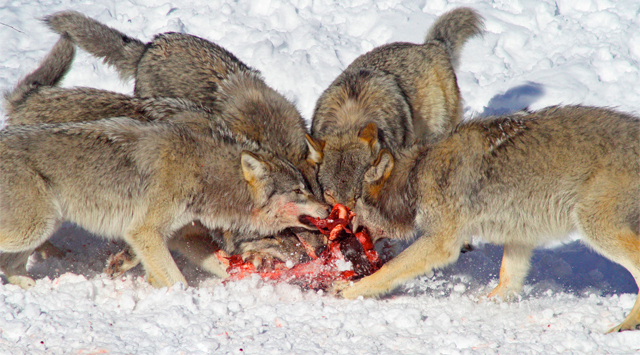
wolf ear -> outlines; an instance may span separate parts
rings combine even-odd
[[[261,157],[254,153],[247,151],[243,151],[241,154],[241,163],[244,177],[247,182],[251,185],[255,185],[256,182],[264,178],[268,173],[268,165]]]
[[[381,149],[376,160],[373,163],[371,167],[365,174],[364,181],[370,184],[374,184],[379,185],[384,183],[389,177],[391,173],[394,166],[394,159],[390,152],[385,149]]]
[[[378,129],[375,123],[371,122],[360,131],[358,135],[358,138],[367,144],[373,153],[376,154],[380,149],[378,137]]]
[[[308,134],[305,134],[306,141],[309,151],[306,161],[311,165],[316,165],[321,163],[323,159],[323,155],[324,155],[323,151],[326,142],[322,140],[315,139]]]

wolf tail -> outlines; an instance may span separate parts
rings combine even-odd
[[[50,86],[56,86],[64,77],[70,69],[75,56],[75,47],[67,35],[61,37],[50,52],[41,63],[39,67],[20,81],[12,91],[5,94],[5,109],[9,117],[27,98],[41,87]]]
[[[440,16],[432,26],[426,36],[425,43],[432,41],[438,41],[444,44],[454,66],[456,68],[462,48],[467,40],[474,36],[482,34],[484,27],[483,19],[475,10],[465,7],[461,7],[448,12]]]
[[[61,35],[68,35],[71,40],[82,49],[99,58],[104,58],[104,62],[115,67],[122,79],[128,79],[135,75],[137,64],[144,52],[146,47],[144,43],[139,40],[130,37],[118,31],[75,11],[64,11],[55,13],[44,18],[44,22],[55,32]]]

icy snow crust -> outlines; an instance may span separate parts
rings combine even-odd
[[[538,250],[534,255],[532,271],[520,300],[509,304],[481,300],[496,285],[502,248],[475,242],[477,250],[462,255],[456,264],[410,282],[381,300],[345,300],[283,284],[266,283],[256,278],[223,284],[176,257],[192,287],[154,289],[144,281],[142,269],[136,268],[120,279],[110,280],[101,271],[108,255],[121,247],[66,224],[51,241],[68,252],[63,259],[31,257],[30,271],[39,280],[29,292],[12,285],[0,285],[0,354],[209,354],[213,353],[254,354],[416,354],[628,354],[640,352],[640,331],[605,335],[604,331],[619,323],[632,306],[638,289],[627,271],[590,251],[571,236],[565,244]],[[155,2],[149,0],[97,2],[15,0],[0,4],[0,91],[8,90],[37,65],[58,39],[37,19],[56,11],[74,9],[146,42],[157,33],[172,31],[186,32],[220,43],[247,64],[262,71],[267,83],[295,102],[305,118],[311,118],[315,101],[332,80],[356,57],[377,46],[394,41],[420,42],[437,15],[458,6],[472,6],[486,18],[486,35],[471,40],[463,51],[458,72],[466,117],[561,104],[583,104],[614,107],[637,115],[640,110],[640,15],[638,1],[494,0],[448,2],[444,0],[364,0],[345,2],[310,0]],[[120,82],[115,71],[81,51],[62,86],[89,86],[132,94],[133,82]]]

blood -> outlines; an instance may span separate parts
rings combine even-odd
[[[222,254],[216,254],[221,261],[228,266],[227,271],[230,275],[226,280],[239,280],[257,274],[265,280],[269,280],[292,283],[306,288],[317,290],[329,290],[335,281],[352,281],[371,274],[379,269],[382,264],[381,259],[376,251],[367,230],[363,229],[355,233],[350,229],[349,222],[356,215],[343,205],[336,204],[327,218],[322,219],[307,217],[307,221],[315,225],[321,233],[328,236],[328,244],[326,249],[318,255],[311,247],[304,247],[311,260],[307,262],[288,267],[282,262],[276,262],[271,269],[257,269],[251,261],[243,261],[240,255],[226,256]],[[352,266],[352,270],[341,270],[340,265],[345,265],[349,261]]]

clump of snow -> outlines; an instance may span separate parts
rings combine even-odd
[[[513,303],[496,303],[482,298],[497,282],[502,248],[478,243],[475,251],[463,254],[457,264],[411,281],[382,299],[341,300],[323,292],[304,291],[293,285],[266,283],[256,277],[224,284],[175,256],[192,287],[153,288],[145,281],[139,267],[112,281],[101,272],[107,257],[122,247],[65,225],[51,241],[67,252],[62,259],[33,257],[28,266],[38,282],[28,292],[10,284],[0,285],[0,354],[139,354],[212,353],[257,354],[393,353],[490,354],[628,354],[640,351],[640,331],[605,335],[604,331],[620,322],[632,307],[638,290],[630,274],[623,268],[595,254],[576,241],[535,252],[530,275],[520,299]],[[146,42],[159,32],[174,31],[186,32],[218,42],[251,66],[262,71],[267,83],[295,102],[303,115],[310,120],[317,97],[354,58],[377,46],[393,41],[421,42],[437,15],[459,6],[472,6],[486,18],[485,36],[471,40],[463,51],[457,74],[467,117],[562,104],[582,104],[613,107],[632,113],[640,113],[640,21],[636,0],[605,1],[537,0],[493,1],[401,0],[340,2],[323,0],[259,1],[197,0],[193,2],[114,1],[100,5],[95,2],[17,0],[4,4],[0,13],[0,90],[7,91],[36,66],[57,40],[38,19],[56,11],[74,9]],[[81,51],[62,86],[89,86],[132,94],[133,82],[121,82],[114,70]]]

